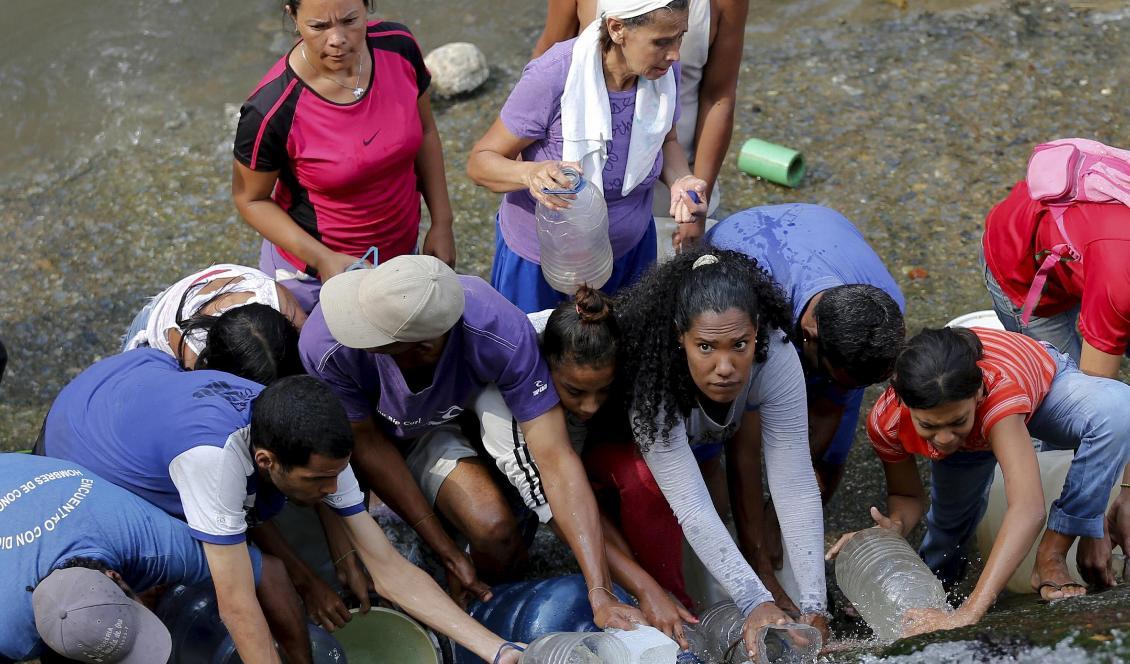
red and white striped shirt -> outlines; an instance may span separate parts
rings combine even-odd
[[[979,362],[987,395],[977,406],[973,428],[959,451],[982,451],[990,449],[989,436],[992,427],[1009,415],[1024,414],[1026,423],[1039,407],[1049,390],[1056,371],[1056,361],[1040,343],[1021,334],[981,328],[971,328],[983,345],[983,356]],[[899,401],[892,388],[888,387],[875,404],[868,417],[867,428],[874,450],[884,462],[900,462],[915,453],[935,460],[943,457],[915,431],[908,408]]]

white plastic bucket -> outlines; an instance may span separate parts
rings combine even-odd
[[[987,560],[997,534],[1000,528],[1007,505],[1002,475],[999,465],[995,471],[986,512],[975,532],[978,547],[983,559]],[[1046,510],[1059,497],[1074,454],[1073,450],[1050,450],[1037,453],[1042,480]],[[1027,555],[1010,578],[1006,588],[1015,593],[1034,593],[1030,580],[1039,539],[1037,538]],[[1067,562],[1069,571],[1076,580],[1081,580],[1076,564],[1077,540],[1067,552]],[[1112,489],[1108,503],[1112,502],[1120,489],[1116,484]]]

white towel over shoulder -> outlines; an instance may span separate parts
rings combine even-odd
[[[602,175],[608,155],[608,145],[612,138],[611,110],[605,81],[599,35],[600,26],[606,17],[632,18],[667,6],[671,0],[601,0],[597,17],[575,40],[571,65],[567,76],[561,103],[561,116],[563,140],[562,160],[580,162],[586,178],[603,192]],[[672,126],[677,102],[675,74],[673,68],[654,82],[641,76],[638,80],[626,170],[621,194],[626,196],[651,172],[655,158]]]

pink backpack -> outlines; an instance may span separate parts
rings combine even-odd
[[[1051,213],[1065,242],[1047,250],[1027,295],[1022,310],[1022,322],[1027,325],[1040,298],[1050,270],[1060,261],[1082,261],[1082,256],[1072,245],[1063,223],[1063,217],[1067,208],[1077,202],[1109,203],[1119,202],[1130,207],[1130,151],[1114,148],[1093,140],[1077,138],[1057,140],[1035,146],[1029,161],[1026,178],[1031,199],[1044,203]]]

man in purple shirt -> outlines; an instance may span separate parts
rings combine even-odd
[[[299,347],[307,370],[327,383],[340,398],[353,425],[356,442],[353,463],[357,473],[442,557],[452,583],[481,598],[488,593],[467,556],[456,547],[432,513],[432,506],[469,539],[475,563],[486,577],[501,578],[512,572],[525,553],[514,516],[488,468],[455,421],[485,389],[498,388],[513,416],[515,430],[504,441],[487,434],[481,442],[495,463],[544,522],[552,518],[576,556],[590,588],[589,597],[597,626],[630,628],[632,622],[644,622],[641,612],[620,603],[612,594],[599,514],[581,462],[569,443],[562,410],[548,370],[539,353],[536,335],[524,314],[479,278],[456,275],[446,264],[430,256],[399,256],[373,269],[342,273],[324,284],[320,300],[303,329]]]

